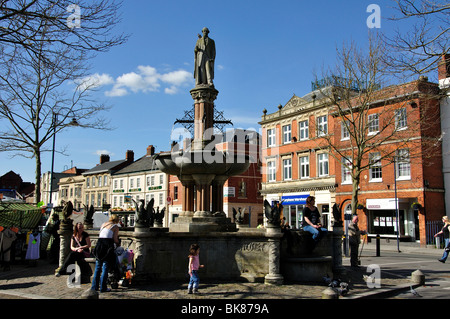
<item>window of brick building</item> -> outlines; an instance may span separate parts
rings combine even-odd
[[[301,121],[299,124],[299,138],[300,140],[304,140],[309,139],[309,125],[308,120],[304,120],[306,121]]]
[[[352,182],[351,172],[352,166],[352,160],[347,158],[345,158],[343,159],[342,168],[342,184],[348,184]]]
[[[267,129],[267,147],[272,147],[276,145],[275,134],[275,128],[271,128],[273,129]]]
[[[396,170],[396,178],[399,179],[409,179],[411,178],[410,165],[409,150],[407,149],[399,149],[401,150],[397,150],[397,154],[396,165],[397,165]]]
[[[378,182],[382,181],[382,171],[380,157],[380,152],[370,153],[369,156],[370,167],[369,171],[370,179],[368,179],[372,182]]]
[[[291,180],[292,178],[292,161],[289,157],[289,159],[284,159],[283,162],[283,179],[286,180]]]
[[[272,182],[276,181],[276,170],[275,161],[269,161],[268,160],[267,165],[268,182]]]
[[[328,133],[328,129],[327,116],[319,116],[317,119],[317,136],[322,136],[327,134]]]
[[[328,153],[323,153],[322,154],[318,154],[318,175],[319,177],[323,176],[327,176],[329,173],[329,172]]]
[[[283,137],[283,144],[290,143],[291,141],[291,126],[290,124],[282,127]]]
[[[395,127],[397,130],[401,129],[405,129],[407,126],[407,119],[406,108],[403,107],[395,111]]]
[[[299,156],[300,174],[300,178],[309,178],[310,175],[309,170],[309,156],[301,156],[300,158]]]

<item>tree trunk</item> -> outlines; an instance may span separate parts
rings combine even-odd
[[[352,215],[356,214],[357,210],[358,198],[359,192],[360,176],[361,172],[360,171],[356,173],[355,176],[352,176],[352,199],[351,203]]]
[[[38,203],[41,201],[41,159],[40,152],[35,152],[36,167],[35,176],[35,183],[36,181],[35,190],[35,202]]]

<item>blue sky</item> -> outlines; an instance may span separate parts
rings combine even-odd
[[[123,14],[122,21],[116,29],[132,35],[127,43],[99,56],[91,62],[93,75],[98,79],[100,85],[96,97],[113,107],[104,115],[111,120],[112,131],[98,131],[79,128],[72,128],[56,135],[56,149],[66,148],[67,156],[55,154],[55,171],[59,172],[70,167],[91,168],[98,164],[101,153],[109,153],[112,160],[124,159],[126,150],[134,150],[135,159],[145,155],[147,145],[154,145],[157,152],[169,150],[171,133],[174,121],[192,107],[193,101],[188,91],[194,87],[193,70],[194,48],[198,33],[206,26],[210,31],[209,36],[216,42],[215,86],[219,93],[215,106],[224,113],[225,117],[232,120],[235,128],[258,129],[264,107],[271,113],[276,111],[278,103],[284,105],[294,94],[301,96],[310,92],[314,74],[320,74],[322,68],[335,65],[336,47],[347,41],[353,40],[360,45],[365,45],[370,30],[365,22],[371,13],[366,11],[369,4],[378,4],[381,9],[381,29],[386,32],[393,24],[385,18],[392,16],[392,1],[384,0],[287,1],[243,0],[220,1],[214,0],[199,2],[176,0],[125,0],[122,8]],[[35,160],[18,157],[11,158],[9,153],[0,153],[0,176],[11,170],[21,175],[24,181],[34,182]],[[43,153],[42,172],[51,171],[51,153]]]

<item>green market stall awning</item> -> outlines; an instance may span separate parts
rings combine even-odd
[[[43,215],[41,209],[29,204],[24,203],[6,202],[0,202],[0,226],[3,226],[5,228],[12,227],[16,227],[22,230],[32,230],[37,227]]]

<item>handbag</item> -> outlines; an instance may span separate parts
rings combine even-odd
[[[84,257],[86,258],[90,258],[91,256],[91,254],[89,250],[88,251],[84,250],[82,252]],[[82,246],[78,240],[75,236],[72,237],[75,239],[81,249]]]

